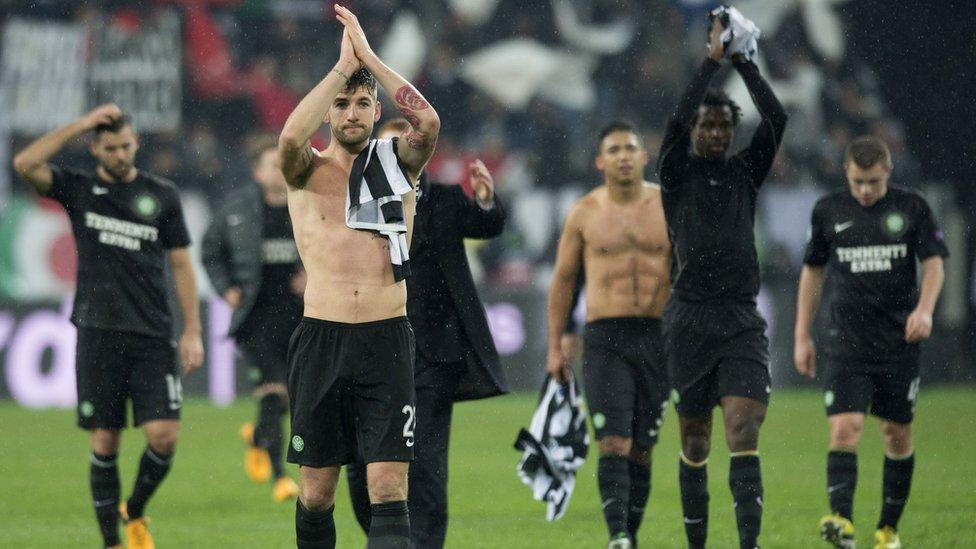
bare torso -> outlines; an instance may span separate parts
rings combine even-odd
[[[586,321],[616,317],[647,317],[660,318],[670,293],[669,278],[671,264],[670,247],[662,205],[660,187],[645,182],[640,189],[639,197],[628,203],[618,203],[611,200],[607,186],[601,186],[582,199],[586,215],[582,223],[583,257],[586,281]]]
[[[304,299],[304,315],[313,318],[349,323],[368,322],[406,315],[406,286],[404,281],[395,282],[391,263],[388,237],[375,232],[351,229],[345,225],[345,209],[348,180],[352,159],[345,166],[336,158],[324,155],[314,159],[311,173],[304,188],[298,189],[289,187],[288,203],[296,244],[308,277]],[[412,192],[403,197],[408,231],[408,243],[412,234],[416,194]]]

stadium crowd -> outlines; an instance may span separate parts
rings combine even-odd
[[[500,194],[513,204],[512,220],[504,236],[478,250],[485,282],[546,287],[562,217],[571,202],[596,184],[592,137],[609,116],[630,120],[642,131],[648,152],[658,151],[664,119],[705,47],[705,23],[700,14],[715,1],[649,0],[529,3],[505,0],[476,9],[462,2],[383,0],[350,1],[383,51],[415,49],[420,54],[403,60],[402,67],[444,115],[444,124],[429,171],[433,180],[458,183],[470,158],[481,157],[496,176]],[[178,131],[143,133],[144,168],[174,180],[183,190],[203,193],[215,209],[228,192],[248,183],[247,150],[261,136],[276,134],[303,92],[313,85],[338,53],[338,23],[329,16],[333,1],[243,0],[155,0],[147,3],[106,0],[83,2],[51,0],[6,5],[6,17],[57,19],[136,30],[171,9],[179,13],[183,36],[183,116]],[[806,228],[794,220],[806,216],[816,198],[843,180],[840,162],[844,145],[854,136],[869,132],[883,138],[892,149],[898,184],[918,185],[919,167],[908,150],[902,124],[889,113],[878,80],[843,34],[822,31],[849,24],[842,4],[828,12],[774,0],[752,0],[751,12],[767,14],[759,22],[767,43],[761,63],[791,116],[792,126],[770,176],[770,190],[760,201],[758,247],[764,269],[795,279]],[[540,72],[509,85],[523,90],[496,90],[490,73],[515,60]],[[561,69],[576,71],[576,92],[564,91],[573,81],[558,82],[563,91],[544,84],[554,60]],[[86,158],[81,144],[68,152],[68,160]],[[748,106],[744,88],[732,94]],[[15,136],[14,149],[31,136]],[[756,115],[746,111],[747,127]]]

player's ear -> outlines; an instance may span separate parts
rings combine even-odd
[[[594,164],[597,170],[601,171],[601,173],[604,169],[605,164],[600,154],[597,154],[597,155],[594,160]]]
[[[375,100],[374,115],[374,123],[378,121],[380,121],[379,120],[381,116],[381,102],[377,100]]]

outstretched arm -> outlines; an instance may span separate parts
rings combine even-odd
[[[757,188],[761,185],[772,165],[786,126],[787,116],[783,107],[755,64],[737,56],[733,61],[734,66],[741,76],[747,87],[754,103],[761,116],[760,124],[755,133],[748,148],[740,154],[752,174],[754,183]]]
[[[687,153],[689,146],[691,126],[697,115],[698,109],[705,95],[711,79],[721,66],[721,61],[724,51],[720,36],[721,32],[721,25],[716,20],[710,35],[710,47],[708,55],[687,87],[675,111],[669,119],[659,156],[658,171],[665,189],[672,183],[669,177],[672,167],[678,164]]]
[[[383,63],[373,51],[369,44],[356,16],[346,8],[336,4],[337,19],[344,25],[349,36],[357,58],[393,99],[398,110],[411,125],[411,130],[405,135],[406,147],[398,148],[398,154],[401,161],[408,170],[413,180],[417,179],[433,152],[440,129],[440,119],[436,112],[416,89],[401,76]]]
[[[334,67],[299,103],[287,119],[279,138],[278,147],[282,171],[288,184],[296,189],[304,187],[316,152],[311,145],[311,138],[321,126],[335,97],[345,89],[351,75],[360,69],[361,65],[356,57],[347,31],[343,31],[340,58]]]
[[[51,157],[58,153],[68,142],[101,124],[109,124],[124,114],[115,104],[105,104],[94,109],[82,117],[58,129],[48,133],[35,140],[13,158],[14,169],[18,175],[30,184],[39,193],[46,196],[53,185],[53,176],[51,168],[48,163]]]

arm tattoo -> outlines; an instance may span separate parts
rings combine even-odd
[[[410,131],[405,137],[407,144],[411,149],[418,150],[426,150],[429,146],[429,140],[426,135],[418,131]]]
[[[419,131],[421,123],[420,119],[414,112],[429,109],[429,105],[424,99],[411,85],[404,85],[397,90],[394,97],[399,111],[410,124],[413,130],[406,134],[405,138],[408,146],[412,149],[421,151],[429,149],[430,145],[430,140],[423,132]]]
[[[313,162],[313,152],[311,146],[306,146],[302,151],[299,156],[297,164],[301,168],[290,183],[296,188],[303,188],[306,184],[309,176],[312,170]]]
[[[410,124],[412,128],[418,129],[421,123],[419,118],[414,114],[412,110],[402,107],[401,106],[398,110]]]
[[[429,105],[420,94],[409,85],[404,85],[397,90],[394,98],[398,106],[406,108],[410,110],[424,110],[430,107]]]

